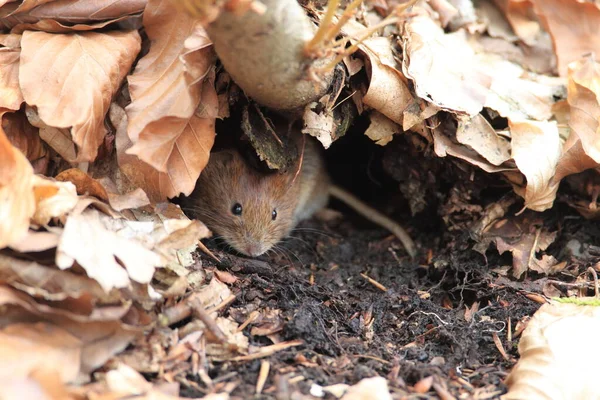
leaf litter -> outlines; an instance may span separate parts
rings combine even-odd
[[[386,239],[336,237],[330,226],[347,222],[314,222],[330,233],[324,238],[300,236],[315,247],[319,258],[298,247],[294,255],[311,267],[299,270],[283,253],[270,262],[286,270],[278,276],[266,261],[241,259],[219,251],[219,264],[197,252],[198,242],[212,234],[201,221],[191,221],[167,199],[191,193],[214,145],[217,120],[235,110],[239,92],[224,75],[203,25],[223,11],[213,6],[206,19],[196,19],[166,1],[73,2],[64,0],[0,1],[3,34],[0,38],[0,109],[0,277],[2,380],[10,397],[36,392],[51,398],[245,398],[259,363],[261,377],[254,390],[264,396],[292,393],[299,398],[388,399],[419,393],[447,399],[464,395],[498,396],[504,389],[502,368],[511,368],[516,352],[512,345],[519,335],[521,360],[506,381],[509,399],[551,384],[555,390],[590,398],[589,389],[574,384],[587,370],[569,370],[573,379],[554,380],[565,375],[557,367],[580,361],[558,359],[576,332],[555,328],[553,338],[535,338],[550,331],[535,324],[561,308],[562,326],[577,323],[581,332],[594,332],[593,317],[579,317],[582,306],[544,305],[522,331],[544,296],[567,297],[584,296],[594,288],[580,273],[600,259],[593,226],[578,217],[597,218],[598,180],[599,66],[593,54],[598,51],[600,8],[591,1],[414,1],[408,10],[391,1],[379,0],[358,6],[327,51],[349,43],[357,52],[343,55],[348,71],[341,87],[306,110],[303,120],[335,158],[338,136],[333,108],[350,100],[367,122],[361,132],[378,145],[386,172],[398,182],[403,193],[422,198],[429,210],[438,206],[449,233],[461,226],[469,232],[472,242],[444,233],[418,233],[424,252],[420,276]],[[460,358],[470,345],[486,341],[493,347]],[[262,7],[249,0],[237,5],[237,12],[260,12]],[[304,8],[319,22],[324,11],[310,2]],[[528,355],[536,343],[556,359]],[[488,264],[483,264],[461,252],[469,248],[480,252]],[[413,269],[403,278],[381,265]],[[468,366],[460,374],[450,373],[452,364]],[[524,380],[532,370],[542,374],[539,380]],[[476,326],[476,335],[458,339]],[[561,221],[566,206],[571,220]],[[329,371],[319,377],[318,366]],[[361,358],[362,370],[352,365]]]

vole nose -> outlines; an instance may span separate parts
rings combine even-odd
[[[245,251],[247,255],[254,257],[260,256],[261,255],[265,252],[264,248],[260,243],[256,242],[249,242],[245,247]]]

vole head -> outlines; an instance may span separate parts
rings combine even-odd
[[[187,202],[192,213],[238,252],[253,257],[263,254],[288,234],[293,225],[294,212],[297,204],[298,192],[298,185],[292,183],[293,173],[275,173],[267,174],[259,173],[249,166],[236,151],[223,151],[212,154],[208,164],[201,174],[195,190]]]

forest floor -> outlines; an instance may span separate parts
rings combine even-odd
[[[236,378],[240,383],[231,395],[245,398],[254,393],[262,363],[269,362],[270,375],[259,398],[270,399],[301,398],[315,392],[316,385],[325,386],[341,383],[354,384],[366,377],[385,376],[394,398],[463,398],[486,399],[497,398],[507,390],[503,382],[518,358],[518,336],[528,320],[544,301],[544,289],[549,279],[569,282],[580,273],[584,273],[589,263],[579,261],[566,250],[577,242],[593,253],[594,246],[588,246],[600,235],[597,224],[587,221],[565,206],[559,206],[541,215],[545,226],[557,231],[557,238],[546,252],[560,260],[569,259],[569,267],[557,276],[546,277],[530,271],[517,281],[509,272],[513,260],[509,253],[500,255],[493,245],[484,256],[472,249],[476,243],[465,230],[447,230],[441,223],[441,216],[434,212],[423,212],[412,218],[405,208],[405,216],[395,216],[402,221],[421,250],[419,258],[411,261],[396,238],[362,220],[343,207],[333,203],[343,215],[335,219],[313,219],[303,223],[277,253],[255,259],[239,257],[220,250],[218,245],[208,243],[222,261],[218,264],[205,256],[201,256],[204,269],[227,271],[239,279],[230,288],[239,295],[230,308],[241,324],[252,310],[271,310],[279,324],[270,338],[279,341],[302,340],[302,345],[277,352],[266,359],[212,365],[209,373],[214,381]],[[266,336],[249,334],[250,344],[261,346],[273,344]]]

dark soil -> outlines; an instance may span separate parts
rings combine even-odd
[[[308,394],[313,383],[324,386],[339,383],[353,384],[364,378],[378,375],[386,377],[394,398],[438,398],[445,391],[457,398],[498,398],[506,390],[503,381],[518,357],[515,329],[518,322],[533,314],[540,306],[531,294],[541,295],[546,277],[529,272],[519,281],[510,276],[511,255],[498,255],[493,245],[484,256],[474,250],[469,227],[480,218],[484,207],[511,193],[508,185],[465,164],[432,156],[429,149],[416,150],[415,138],[399,137],[382,149],[361,136],[353,139],[342,138],[328,153],[334,180],[360,196],[366,201],[402,222],[420,248],[418,259],[411,260],[394,237],[360,218],[339,203],[331,205],[343,214],[340,219],[328,222],[315,218],[302,224],[276,255],[255,260],[234,256],[211,246],[224,261],[219,265],[202,255],[203,266],[229,271],[240,279],[231,289],[240,293],[232,308],[239,310],[272,309],[281,311],[284,324],[277,337],[283,341],[301,339],[304,345],[276,353],[268,358],[271,370],[262,395],[255,397],[255,387],[261,360],[210,365],[210,375],[215,379],[235,371],[235,379],[241,381],[232,394],[238,398],[285,399]],[[600,232],[596,224],[585,220],[559,203],[552,211],[543,214],[544,226],[551,230],[558,230],[558,238],[547,251],[560,260],[569,261],[568,271],[552,279],[571,281],[599,257],[593,255]],[[565,248],[570,239],[584,245],[588,260],[575,259]],[[434,376],[435,387],[425,394],[415,394],[413,386],[427,376]],[[251,344],[265,346],[273,343],[264,336],[250,336]],[[513,215],[523,206],[520,199],[506,216]],[[282,384],[291,376],[303,376],[290,384]],[[365,275],[384,286],[385,291],[368,281]],[[503,356],[496,342],[502,343],[507,359]]]

